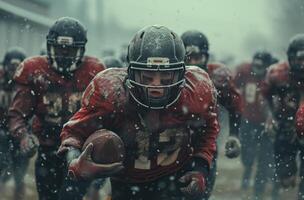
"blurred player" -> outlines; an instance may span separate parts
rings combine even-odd
[[[274,120],[274,128],[276,133],[274,146],[276,166],[276,170],[280,183],[284,187],[294,187],[296,183],[296,179],[298,168],[300,166],[299,172],[300,177],[300,181],[298,193],[298,199],[304,199],[304,180],[303,182],[304,170],[303,161],[304,157],[303,152],[304,149],[302,141],[303,130],[303,104],[300,104],[302,97],[303,99],[304,83],[304,34],[299,34],[291,39],[287,52],[288,62],[282,62],[271,66],[267,74],[266,80],[266,84],[264,92],[270,106]],[[298,152],[300,155],[300,165],[297,165],[297,158]],[[296,137],[296,133],[298,133],[299,138]]]
[[[86,29],[80,22],[72,18],[64,17],[57,20],[50,28],[46,38],[47,42],[47,55],[32,57],[21,63],[14,76],[14,80],[17,84],[17,93],[13,101],[9,110],[10,131],[15,141],[20,142],[20,150],[25,154],[31,151],[36,144],[35,137],[37,137],[39,141],[38,155],[35,167],[36,183],[39,199],[48,200],[58,199],[58,191],[60,190],[61,184],[66,173],[65,168],[65,162],[55,154],[60,143],[59,135],[63,125],[80,106],[81,95],[93,77],[105,68],[98,59],[92,57],[84,56],[85,50],[85,46],[87,42]],[[34,116],[32,127],[32,131],[35,136],[29,134],[29,120]]]
[[[4,57],[3,64],[3,68],[0,73],[0,113],[1,111],[0,118],[1,122],[0,123],[0,177],[1,186],[2,188],[9,178],[13,175],[15,183],[14,198],[16,200],[24,199],[25,187],[24,181],[24,177],[26,173],[29,161],[30,156],[25,156],[20,154],[19,147],[19,143],[13,142],[8,131],[8,123],[7,114],[8,108],[12,100],[15,93],[15,84],[13,80],[13,76],[17,67],[26,57],[25,53],[23,49],[19,47],[13,47],[7,51]]]
[[[192,31],[187,31],[183,33],[181,37],[185,46],[186,52],[186,56],[185,61],[186,65],[191,65],[198,66],[203,69],[208,73],[216,88],[218,93],[218,103],[227,109],[229,113],[229,136],[225,146],[226,150],[226,156],[229,158],[236,158],[240,153],[240,143],[238,138],[240,122],[242,104],[240,94],[236,89],[233,82],[232,74],[228,68],[222,64],[208,64],[209,56],[209,44],[206,36],[202,33],[193,29]],[[214,157],[214,161],[212,165],[212,169],[210,174],[207,180],[207,188],[203,199],[208,199],[211,193],[215,182],[216,174],[216,157]]]
[[[108,57],[104,57],[103,60],[103,61],[107,68],[111,68],[115,67],[119,68],[124,67],[124,64],[118,59],[114,56],[106,56]]]
[[[240,137],[241,138],[242,150],[241,158],[244,168],[242,179],[241,188],[245,190],[248,189],[253,169],[254,161],[257,160],[257,170],[255,178],[254,191],[256,198],[261,199],[265,189],[265,185],[270,177],[271,171],[267,165],[272,164],[271,160],[273,160],[272,147],[270,139],[267,134],[263,134],[265,130],[265,124],[269,110],[262,94],[262,88],[264,84],[267,69],[273,62],[272,55],[266,51],[257,51],[254,55],[251,63],[245,63],[236,68],[235,84],[241,91],[244,102],[244,109]]]

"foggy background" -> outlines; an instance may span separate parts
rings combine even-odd
[[[5,51],[12,46],[20,46],[24,48],[29,56],[36,55],[45,47],[45,39],[48,29],[58,17],[69,16],[79,19],[88,29],[88,37],[87,54],[101,58],[112,52],[119,56],[124,47],[138,30],[147,25],[158,24],[166,25],[179,34],[190,29],[196,29],[201,31],[208,37],[211,51],[217,61],[224,61],[231,68],[243,61],[249,59],[257,49],[267,49],[281,59],[286,59],[285,53],[290,38],[298,33],[304,32],[304,0],[189,0],[185,1],[171,0],[0,0],[0,62],[2,61]],[[222,156],[218,163],[219,168],[218,177],[214,191],[214,199],[237,200],[240,196],[247,200],[247,194],[239,190],[241,170],[241,164],[239,159],[232,161]],[[27,192],[29,199],[37,198],[33,173],[33,165],[31,165],[30,171],[25,180],[29,186]],[[282,191],[287,194],[285,199],[296,199],[289,196],[290,192]],[[6,194],[5,199],[11,199],[12,194]],[[227,121],[223,120],[222,127],[226,127]],[[221,135],[219,144],[224,140]],[[221,118],[227,119],[226,115]]]
[[[0,56],[2,57],[6,49],[13,45],[19,45],[25,48],[29,55],[36,55],[45,45],[45,36],[49,27],[57,17],[70,16],[80,19],[88,30],[88,44],[87,53],[100,57],[110,51],[119,54],[123,45],[128,43],[136,31],[145,26],[153,24],[164,24],[180,34],[189,29],[197,29],[203,32],[209,39],[211,51],[217,60],[229,62],[234,64],[245,59],[249,59],[256,49],[268,49],[284,60],[286,47],[291,36],[304,30],[303,0],[229,0],[191,0],[185,1],[163,0],[41,0],[0,0]]]

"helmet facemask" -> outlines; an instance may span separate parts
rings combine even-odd
[[[266,73],[266,68],[268,67],[266,63],[265,64],[263,60],[258,58],[254,58],[252,61],[252,72],[257,76],[264,76]]]
[[[194,65],[199,67],[203,69],[206,69],[207,64],[208,60],[208,53],[206,52],[201,51],[198,46],[191,45],[186,47],[186,57],[185,61],[187,65]]]
[[[8,77],[10,80],[13,79],[14,74],[18,66],[21,64],[22,60],[21,60],[17,58],[12,58],[10,61],[3,66],[5,71],[8,76]]]
[[[52,67],[57,71],[65,75],[71,75],[78,67],[82,60],[84,54],[85,48],[84,44],[80,43],[78,44],[74,42],[72,37],[67,37],[59,36],[56,41],[48,41],[47,47],[49,59],[51,60]]]
[[[177,101],[181,93],[181,89],[184,85],[185,81],[184,76],[185,71],[185,67],[183,62],[171,64],[164,58],[148,58],[148,64],[143,63],[131,62],[128,70],[128,74],[127,85],[129,89],[130,94],[135,101],[142,106],[147,108],[154,109],[163,109],[168,107]],[[161,63],[156,64],[159,60]]]
[[[291,71],[294,75],[296,79],[300,80],[304,80],[304,49],[302,50],[296,51],[295,54],[289,56],[289,62],[291,69]]]

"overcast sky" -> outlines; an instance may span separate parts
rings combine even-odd
[[[114,17],[125,26],[136,27],[141,27],[153,24],[162,24],[168,26],[176,32],[180,34],[186,30],[191,29],[198,29],[207,35],[211,44],[211,51],[218,53],[229,52],[234,52],[231,54],[243,54],[244,40],[253,35],[261,36],[265,38],[271,38],[272,33],[270,23],[269,11],[275,7],[269,7],[269,0],[187,0],[182,1],[174,0],[104,0],[105,16],[105,20],[110,17]]]

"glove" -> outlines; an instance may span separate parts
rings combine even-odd
[[[109,177],[109,176],[118,172],[122,170],[123,166],[121,162],[119,162],[108,164],[99,164],[92,161],[91,154],[93,149],[93,145],[94,144],[90,143],[81,154],[77,159],[73,159],[69,165],[68,173],[69,177],[70,177],[75,180],[91,180],[97,178]]]
[[[34,156],[37,150],[39,143],[39,142],[36,136],[32,134],[25,134],[24,137],[21,138],[20,143],[20,150],[21,154],[26,155],[24,156],[30,157]]]
[[[226,157],[231,158],[229,159],[234,158],[235,158],[239,156],[241,150],[241,146],[240,142],[238,138],[234,136],[229,136],[226,142],[225,149],[225,153]]]
[[[180,189],[183,194],[187,197],[193,198],[194,197],[199,197],[204,194],[206,187],[206,183],[205,176],[203,173],[196,171],[191,171],[189,172],[188,172],[183,176],[179,179],[179,182],[186,185],[184,186],[186,187],[181,187]]]

